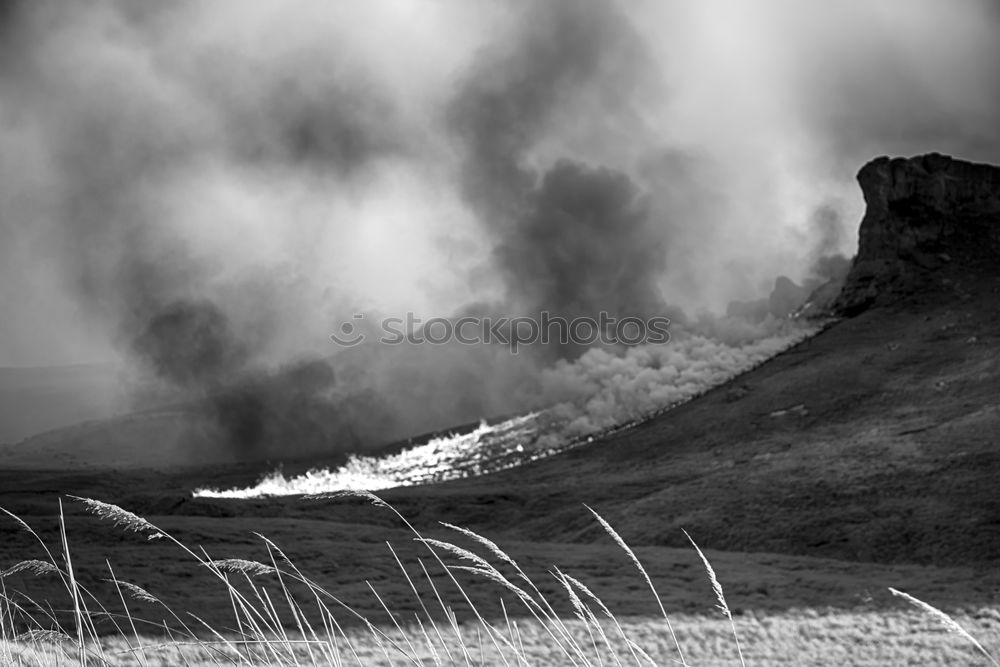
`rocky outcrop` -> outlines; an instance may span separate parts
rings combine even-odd
[[[880,157],[864,166],[857,175],[867,207],[860,227],[858,252],[840,295],[834,303],[834,310],[845,315],[855,314],[871,306],[886,303],[933,284],[942,272],[959,271],[966,275],[987,274],[1000,275],[1000,167],[971,163],[934,153],[908,159]]]
[[[840,292],[851,266],[850,260],[842,255],[830,255],[819,258],[812,267],[810,276],[799,285],[786,276],[779,276],[776,280],[773,289],[767,298],[750,301],[733,301],[728,304],[726,313],[727,317],[736,317],[755,322],[763,322],[768,316],[779,319],[791,318],[828,318],[832,304]]]

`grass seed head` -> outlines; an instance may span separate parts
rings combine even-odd
[[[689,540],[701,559],[708,575],[714,592],[718,601],[718,607],[726,617],[732,620],[732,615],[724,596],[723,590],[714,570],[707,558],[698,546],[687,532],[683,531],[685,535]]]
[[[161,604],[160,600],[147,591],[143,588],[135,584],[125,581],[117,579],[105,579],[106,582],[112,583],[128,592],[131,598],[140,601],[155,604]]]
[[[81,502],[93,513],[102,519],[111,520],[116,527],[121,527],[131,532],[148,534],[148,539],[156,539],[164,537],[158,528],[145,519],[116,505],[92,499],[70,495],[69,497]]]
[[[495,570],[495,568],[484,559],[476,554],[470,551],[453,544],[439,540],[423,537],[414,539],[429,546],[437,547],[463,560],[469,561],[475,564],[479,568],[486,570]]]
[[[499,559],[517,568],[516,562],[497,545],[491,540],[471,530],[445,522],[439,522],[442,526],[458,532],[466,536],[484,546],[495,555]]]
[[[278,571],[273,567],[256,561],[237,558],[230,558],[208,561],[207,565],[215,568],[222,572],[241,574],[252,577],[275,573]]]
[[[956,634],[962,637],[973,645],[995,665],[998,664],[991,654],[967,631],[946,613],[929,604],[895,588],[889,587],[889,591],[895,596],[899,597],[915,607],[925,612],[934,618],[945,627],[948,631]]]
[[[20,573],[29,573],[35,576],[41,576],[47,574],[57,574],[59,569],[50,562],[33,559],[21,561],[6,569],[0,572],[0,578],[5,578]]]
[[[373,505],[379,507],[389,508],[388,504],[372,492],[364,490],[343,490],[330,493],[308,494],[302,498],[312,500],[332,500],[350,498],[363,499],[368,501]]]

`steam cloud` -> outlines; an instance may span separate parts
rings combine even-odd
[[[985,161],[998,161],[997,9],[987,2],[937,3],[926,0],[827,3],[707,1],[697,3],[599,0],[330,3],[312,0],[290,7],[276,0],[160,3],[101,0],[79,4],[2,1],[0,14],[0,364],[39,364],[121,357],[172,400],[201,409],[238,454],[353,449],[461,421],[549,404],[572,405],[584,422],[599,426],[625,405],[658,406],[678,379],[659,372],[663,354],[711,354],[737,365],[759,353],[756,342],[785,331],[780,319],[820,283],[843,275],[862,206],[852,178],[859,165],[878,153],[908,154],[936,150]],[[674,349],[534,350],[517,357],[489,346],[334,350],[327,336],[353,313],[450,315],[468,312],[532,315],[544,310],[565,316],[669,316],[677,325]],[[705,366],[704,381],[722,371]]]

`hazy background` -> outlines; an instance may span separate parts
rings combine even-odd
[[[457,0],[148,2],[97,0],[76,3],[0,0],[0,367],[113,362],[128,383],[144,377],[171,396],[210,397],[226,433],[242,442],[278,437],[275,424],[246,421],[264,405],[300,423],[326,424],[320,438],[362,443],[577,395],[582,371],[650,354],[556,349],[513,356],[501,348],[352,349],[329,369],[330,334],[353,314],[443,316],[467,314],[657,315],[675,319],[678,340],[737,346],[780,332],[781,323],[737,323],[720,318],[729,301],[766,298],[779,274],[800,282],[816,277],[821,257],[853,252],[863,204],[853,178],[859,166],[876,155],[938,151],[977,161],[1000,161],[999,10],[989,1],[884,0],[880,2],[589,0]]]

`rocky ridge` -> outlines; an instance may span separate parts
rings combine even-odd
[[[857,177],[867,206],[859,231],[859,248],[842,290],[832,306],[835,312],[849,317],[876,305],[884,305],[916,290],[931,288],[950,279],[949,273],[973,278],[1000,275],[1000,167],[966,162],[936,153],[909,158],[880,157],[863,166]]]

